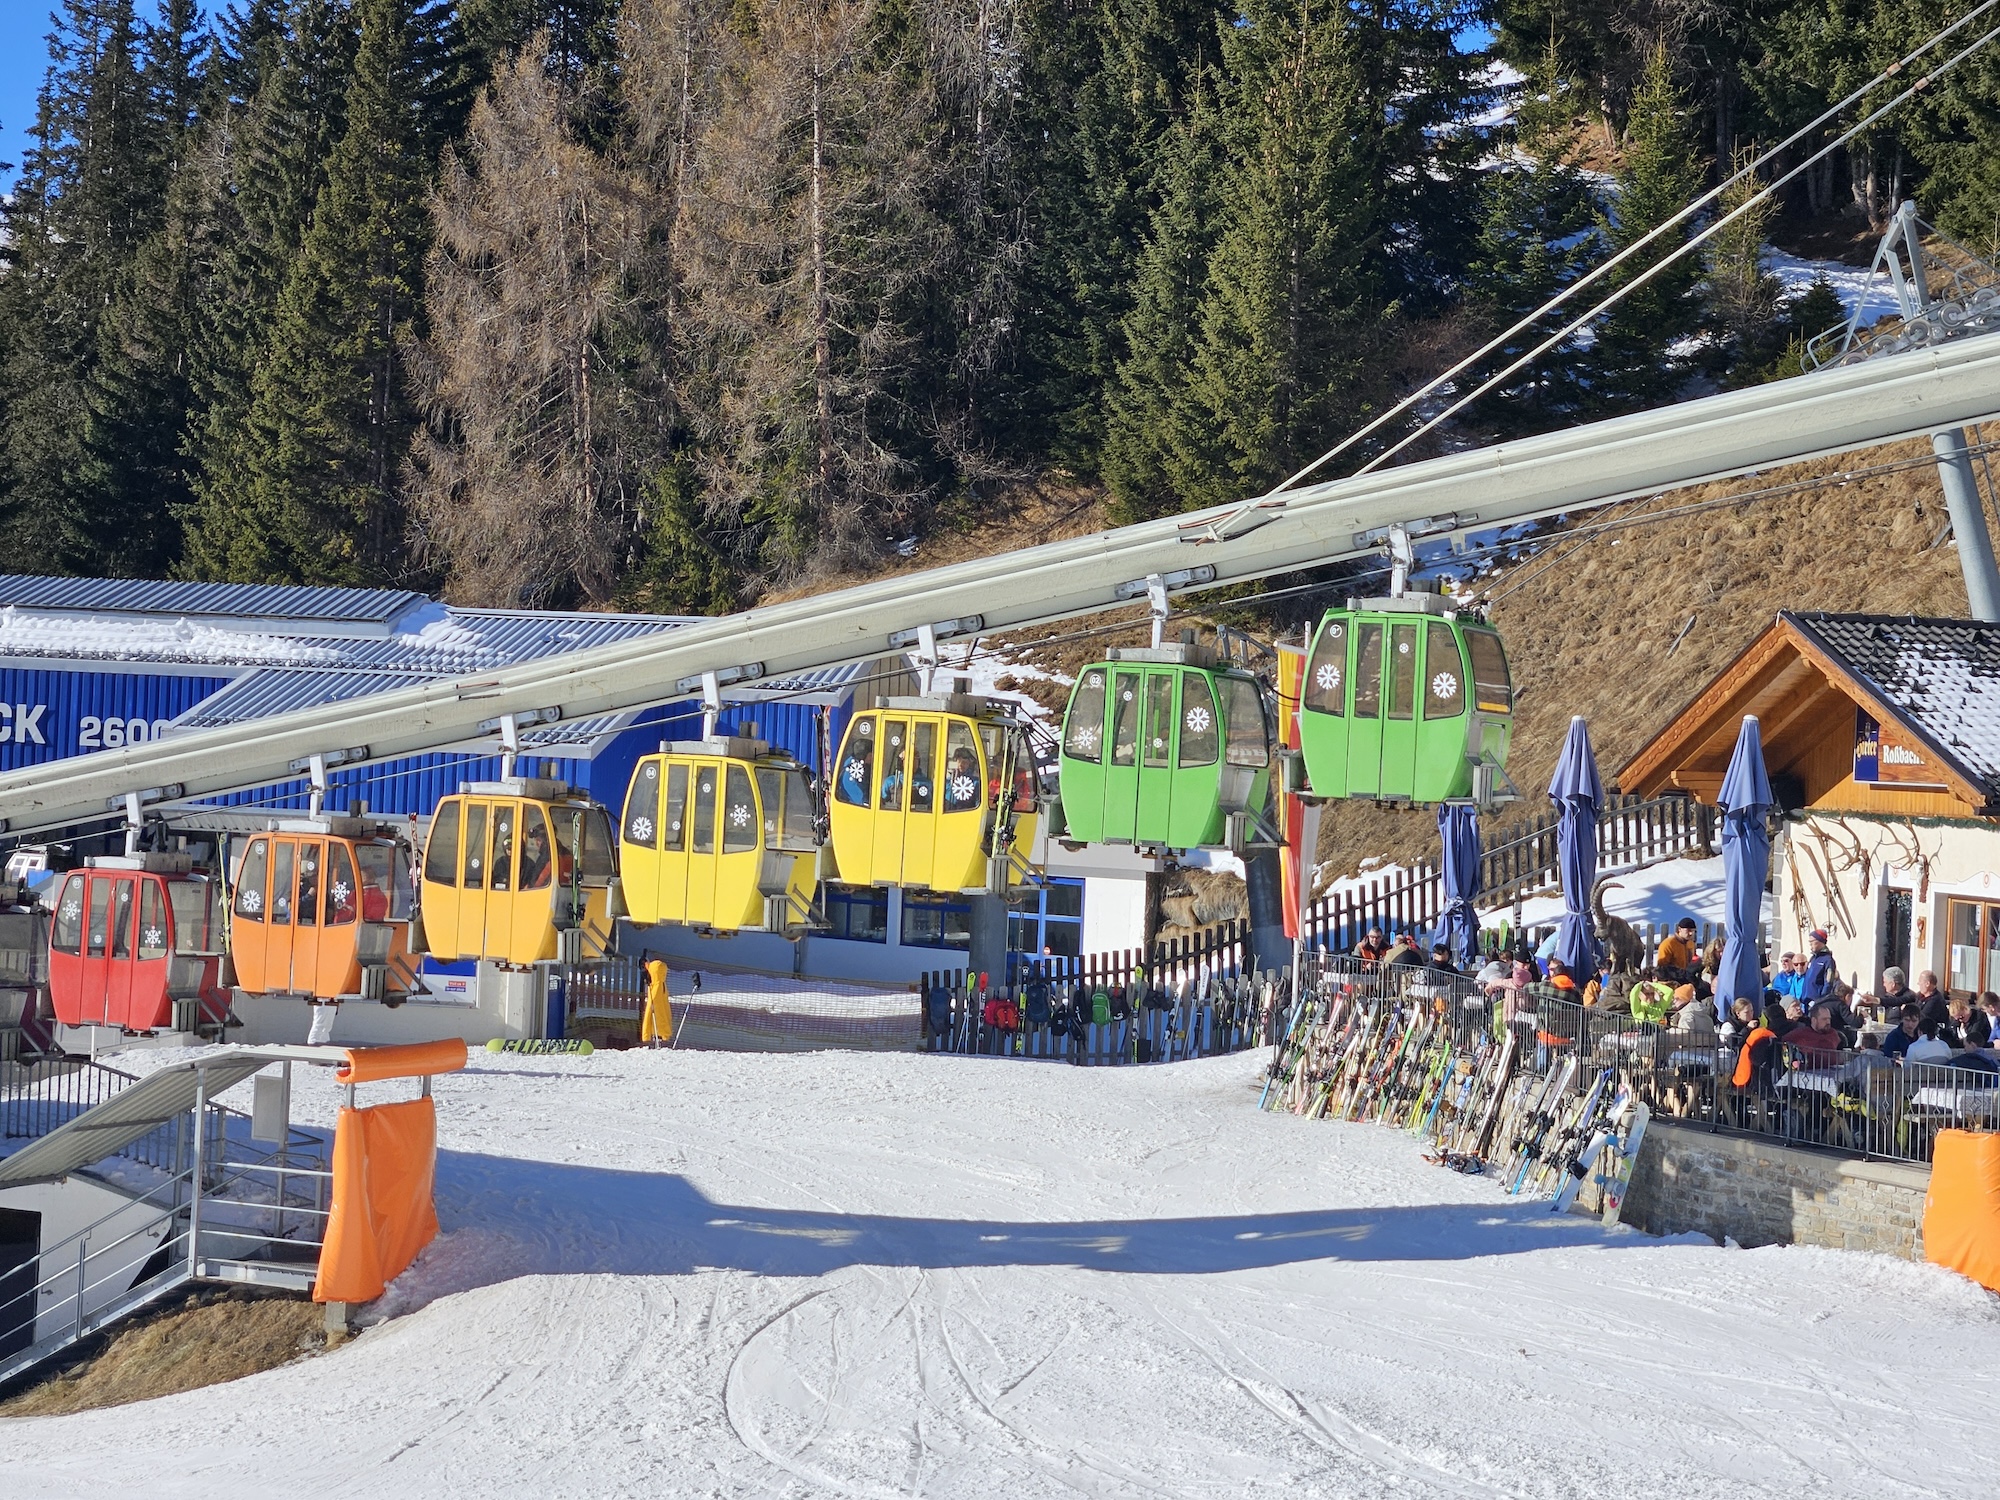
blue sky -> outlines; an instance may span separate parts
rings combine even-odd
[[[50,0],[0,0],[0,161],[17,164],[33,119],[36,93],[47,65],[46,37],[52,28]],[[137,8],[142,18],[151,19],[156,13],[154,0],[138,0]],[[203,9],[212,15],[218,7],[217,0],[204,0]],[[0,181],[11,182],[14,174],[11,164]]]

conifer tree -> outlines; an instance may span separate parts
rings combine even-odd
[[[143,37],[130,0],[63,0],[50,35],[50,66],[38,97],[37,116],[16,186],[0,213],[8,260],[0,314],[11,326],[7,367],[0,375],[0,409],[6,414],[3,525],[10,542],[51,569],[73,570],[97,566],[100,541],[92,522],[95,508],[83,494],[89,393],[103,318],[158,210],[159,160],[149,136]]]
[[[309,227],[285,279],[270,332],[268,357],[253,379],[245,474],[246,506],[220,560],[225,576],[346,584],[377,583],[403,575],[404,523],[398,481],[416,415],[399,359],[399,345],[420,330],[423,262],[432,236],[427,194],[457,66],[455,33],[445,6],[425,0],[357,0],[359,34],[341,141],[333,152]]]
[[[136,251],[99,326],[95,362],[86,392],[87,416],[80,468],[92,571],[156,576],[178,560],[180,515],[190,497],[183,448],[192,401],[188,351],[197,336],[196,304],[201,262],[198,207],[203,193],[194,164],[197,111],[204,88],[209,38],[194,0],[163,0],[158,23],[146,28],[145,86],[150,169],[158,187],[157,225]]]
[[[1514,324],[1583,275],[1603,257],[1597,202],[1589,181],[1571,162],[1580,145],[1574,123],[1578,103],[1563,72],[1560,54],[1553,40],[1526,82],[1516,116],[1515,155],[1486,175],[1481,185],[1482,216],[1479,233],[1465,270],[1465,302],[1483,329],[1497,332]],[[1470,415],[1481,426],[1503,435],[1549,430],[1575,420],[1587,399],[1577,362],[1585,342],[1572,335],[1495,389]],[[1474,384],[1507,366],[1565,325],[1580,308],[1567,306],[1537,320],[1474,371]]]
[[[1254,0],[1245,7],[1246,24],[1223,33],[1222,115],[1228,156],[1216,208],[1220,228],[1209,263],[1185,398],[1171,422],[1179,498],[1186,508],[1262,492],[1354,426],[1368,409],[1369,371],[1385,327],[1381,243],[1369,236],[1377,221],[1369,199],[1375,185],[1365,148],[1367,108],[1350,36],[1339,8],[1312,0]]]
[[[1674,347],[1698,331],[1702,315],[1700,292],[1703,270],[1700,258],[1687,253],[1629,294],[1600,322],[1588,362],[1591,408],[1599,413],[1638,409],[1668,400],[1686,378],[1689,357]],[[1705,170],[1691,133],[1685,97],[1675,80],[1666,48],[1655,46],[1633,95],[1623,170],[1618,173],[1616,197],[1602,230],[1613,250],[1626,248],[1685,207],[1700,192]],[[1687,243],[1686,225],[1654,241],[1610,278],[1615,286],[1628,286]]]
[[[1183,432],[1190,371],[1212,250],[1218,230],[1218,199],[1226,168],[1214,98],[1206,88],[1197,92],[1195,105],[1163,141],[1160,181],[1161,202],[1153,214],[1135,275],[1133,308],[1123,323],[1122,341],[1126,350],[1108,395],[1102,470],[1118,520],[1132,521],[1179,510],[1185,487],[1195,478],[1175,442]]]
[[[189,220],[179,232],[208,245],[197,293],[196,329],[188,354],[193,413],[185,441],[192,494],[183,514],[183,571],[194,578],[255,579],[268,549],[256,534],[247,536],[258,438],[252,424],[253,378],[268,356],[276,302],[305,236],[335,146],[344,132],[348,81],[353,69],[356,35],[342,0],[302,0],[280,11],[275,0],[257,0],[226,24],[217,63],[217,113],[203,142],[202,193],[188,204]]]
[[[543,47],[532,44],[507,65],[474,112],[463,150],[448,150],[435,202],[440,236],[426,272],[430,335],[412,348],[411,379],[429,420],[413,448],[410,500],[427,552],[446,567],[450,595],[462,602],[505,606],[609,599],[638,503],[646,399],[617,357],[621,326],[633,316],[629,283],[649,221],[643,196],[572,134],[562,93],[543,68]]]
[[[1021,203],[1029,234],[1019,304],[1019,360],[1006,414],[1017,442],[1086,476],[1096,473],[1108,415],[1106,400],[1119,364],[1128,352],[1122,324],[1132,308],[1136,270],[1152,213],[1162,200],[1165,137],[1187,111],[1194,77],[1215,64],[1217,30],[1231,22],[1236,9],[1207,0],[1027,0],[1023,23],[1023,83],[1011,127],[1022,153],[1034,159],[1033,180]]]

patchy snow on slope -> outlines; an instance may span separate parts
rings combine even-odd
[[[633,1050],[581,1058],[476,1055],[467,1071],[438,1079],[440,1237],[370,1312],[372,1327],[347,1348],[233,1383],[108,1411],[0,1423],[7,1496],[592,1497],[1345,1497],[1728,1500],[1992,1494],[1989,1427],[2000,1303],[1970,1283],[1935,1268],[1855,1252],[1721,1249],[1693,1236],[1666,1242],[1508,1198],[1495,1184],[1425,1165],[1404,1133],[1257,1112],[1258,1054],[1141,1069],[1092,1069],[982,1058],[840,1053],[773,1056]],[[340,1100],[325,1070],[299,1070],[294,1115],[328,1125]],[[407,1084],[363,1088],[364,1101],[406,1096]]]
[[[1786,296],[1802,294],[1817,277],[1824,276],[1838,296],[1847,314],[1852,317],[1858,307],[1861,311],[1860,326],[1866,329],[1882,317],[1898,315],[1899,309],[1889,277],[1837,261],[1800,259],[1767,245],[1762,256],[1763,269],[1781,282]]]

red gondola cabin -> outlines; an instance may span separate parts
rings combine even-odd
[[[138,1032],[221,1021],[228,1013],[229,996],[220,983],[222,954],[215,922],[212,880],[193,873],[186,854],[150,854],[96,859],[63,877],[51,921],[48,966],[50,997],[57,1019],[67,1025],[104,1024]],[[177,1020],[176,1003],[188,1008]]]

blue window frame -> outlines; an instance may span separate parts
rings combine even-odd
[[[847,940],[886,944],[888,937],[888,893],[885,888],[851,887],[829,884],[825,889],[824,902],[829,924],[828,936]]]
[[[1009,950],[1014,953],[1042,957],[1045,947],[1051,955],[1073,957],[1082,954],[1083,881],[1053,878],[1040,887],[1025,887],[1010,897]]]
[[[919,897],[907,890],[902,895],[901,944],[906,947],[934,948],[967,951],[970,946],[971,906],[966,903],[931,897]]]

